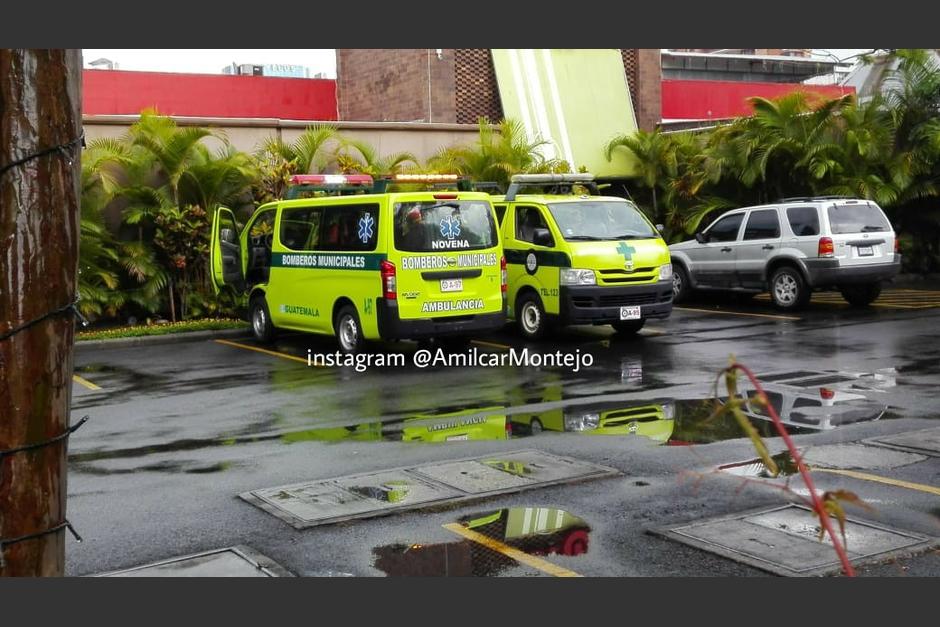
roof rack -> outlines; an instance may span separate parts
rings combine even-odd
[[[780,199],[776,202],[805,202],[825,200],[858,199],[852,196],[832,195],[823,195],[821,196],[811,196],[789,197]]]
[[[592,195],[598,195],[598,189],[594,179],[594,175],[585,173],[569,173],[565,174],[518,174],[511,177],[510,185],[505,196],[505,200],[513,202],[521,189],[528,187],[539,187],[545,189],[551,189],[551,193],[563,195],[570,194],[574,185],[581,185],[587,188]]]

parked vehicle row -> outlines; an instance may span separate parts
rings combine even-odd
[[[813,289],[836,288],[854,305],[866,305],[878,297],[881,281],[893,277],[901,267],[895,234],[880,208],[870,201],[832,197],[787,199],[775,204],[732,210],[713,222],[692,240],[667,247],[659,231],[631,201],[601,194],[590,174],[516,175],[504,196],[474,191],[470,182],[456,175],[403,175],[377,180],[365,175],[299,175],[292,178],[287,198],[260,206],[241,229],[232,211],[221,206],[214,215],[210,252],[210,274],[217,290],[230,289],[243,298],[255,337],[266,342],[280,329],[335,335],[343,352],[359,352],[368,340],[460,338],[499,330],[511,319],[525,338],[537,339],[566,324],[611,324],[619,333],[634,334],[650,319],[669,317],[673,304],[696,290],[727,290],[751,294],[769,290],[775,306],[789,310],[805,305]]]
[[[632,203],[621,198],[599,196],[591,175],[548,175],[516,176],[506,195],[494,196],[470,189],[470,183],[453,175],[402,175],[378,182],[365,175],[303,175],[293,177],[288,197],[259,207],[241,230],[229,208],[219,208],[214,216],[210,252],[211,275],[217,290],[230,289],[245,298],[253,333],[261,341],[271,340],[277,328],[335,335],[343,352],[357,352],[369,340],[445,338],[482,334],[502,328],[508,319],[516,320],[522,333],[529,338],[542,338],[551,327],[567,324],[613,324],[619,332],[636,333],[647,319],[668,317],[672,306],[672,279],[668,248],[658,231]],[[594,194],[573,194],[578,184]],[[319,194],[311,198],[297,198],[305,192]],[[433,188],[404,191],[403,186]]]

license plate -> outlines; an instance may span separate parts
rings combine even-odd
[[[633,306],[629,307],[620,307],[620,320],[635,320],[641,318],[641,307],[637,306]]]
[[[873,246],[859,246],[857,250],[859,256],[873,256]]]
[[[459,292],[463,290],[462,279],[444,279],[440,281],[441,292]]]

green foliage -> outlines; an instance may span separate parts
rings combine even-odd
[[[751,98],[754,114],[717,127],[705,133],[652,131],[614,138],[604,149],[609,160],[617,150],[629,150],[638,159],[637,200],[667,226],[667,236],[673,241],[687,237],[709,219],[730,208],[768,202],[787,196],[830,194],[856,196],[874,200],[886,209],[904,242],[912,242],[903,252],[908,270],[940,271],[940,68],[921,50],[896,51],[897,69],[886,78],[884,94],[861,104],[851,95],[826,101],[799,91],[774,100]]]
[[[564,161],[544,158],[540,150],[549,142],[540,139],[529,140],[522,124],[514,120],[503,120],[494,128],[484,117],[479,122],[478,138],[472,145],[444,148],[428,161],[427,169],[432,172],[455,173],[465,175],[478,182],[496,182],[505,188],[513,174],[526,173],[571,172],[570,165]]]

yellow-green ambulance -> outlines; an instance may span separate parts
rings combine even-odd
[[[499,219],[508,270],[508,311],[526,338],[542,338],[552,325],[589,324],[611,324],[618,332],[630,334],[638,332],[648,319],[669,317],[672,309],[672,267],[668,248],[657,229],[633,203],[622,198],[597,195],[597,187],[591,174],[535,174],[514,176],[506,195],[491,197]]]
[[[222,206],[215,212],[211,234],[210,273],[217,290],[230,289],[247,298],[248,315],[256,339],[269,342],[278,328],[337,336],[342,352],[359,352],[367,340],[412,339],[459,336],[499,329],[505,324],[506,272],[499,234],[489,194],[464,190],[455,175],[402,175],[392,180],[374,181],[366,175],[294,175],[288,198],[303,190],[320,196],[279,200],[259,207],[241,229],[232,211]],[[446,183],[453,190],[387,191],[397,184],[417,188]]]

